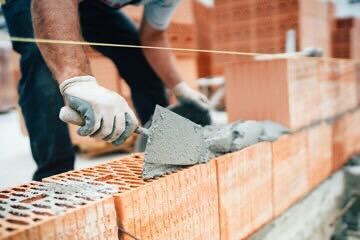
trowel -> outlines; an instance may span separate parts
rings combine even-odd
[[[135,132],[147,136],[147,142],[145,152],[145,158],[143,176],[145,178],[151,178],[156,176],[160,176],[173,171],[182,166],[193,165],[199,163],[206,162],[208,159],[210,154],[206,145],[203,135],[202,127],[183,117],[167,109],[157,105],[152,120],[151,128],[138,127]],[[77,112],[65,106],[60,113],[60,118],[64,121],[80,126],[84,124],[83,120]]]

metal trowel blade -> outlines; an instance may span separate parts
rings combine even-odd
[[[197,163],[206,162],[208,157],[208,151],[204,140],[201,126],[194,123],[187,119],[182,117],[175,113],[167,109],[160,106],[156,106],[145,151],[145,162],[154,164],[175,165],[193,165]]]

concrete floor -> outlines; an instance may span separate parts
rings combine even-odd
[[[18,185],[30,181],[33,173],[36,168],[36,166],[31,154],[29,138],[22,135],[20,131],[20,127],[17,112],[12,110],[11,112],[4,114],[0,114],[0,190]],[[123,155],[122,153],[116,153],[114,154],[89,159],[78,154],[76,158],[75,168],[83,168],[98,164]]]

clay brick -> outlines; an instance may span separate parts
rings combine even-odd
[[[320,103],[319,84],[317,77],[317,60],[299,58],[301,59],[283,59],[245,62],[227,66],[225,75],[226,83],[226,105],[229,118],[229,121],[235,121],[240,119],[263,120],[267,119],[281,123],[292,129],[297,129],[320,119],[319,108]]]
[[[48,178],[44,180],[48,182],[87,181],[103,182],[118,187],[118,193],[114,194],[115,204],[119,223],[125,231],[141,239],[219,239],[219,227],[218,204],[216,176],[216,165],[214,161],[207,164],[193,166],[155,180],[145,181],[141,178],[143,159],[143,154],[135,154],[91,168],[73,171]],[[123,234],[122,239],[133,239],[127,235]]]
[[[84,188],[93,192],[87,196],[80,190],[71,191],[71,193],[59,192],[71,185],[70,182],[66,184],[62,184],[60,188],[56,187],[53,183],[49,183],[32,182],[17,187],[1,191],[0,194],[0,240],[17,239],[35,240],[42,239],[117,239],[117,230],[116,215],[113,198],[110,195],[115,191],[110,187],[103,184],[100,188],[98,183],[96,183],[96,189],[90,190],[95,185],[91,184],[81,185]],[[75,183],[72,187],[79,183]],[[53,188],[57,190],[50,190]]]
[[[332,122],[333,130],[332,145],[333,151],[332,170],[335,171],[342,167],[348,160],[348,159],[351,155],[351,141],[349,137],[351,135],[351,131],[354,129],[350,129],[350,115],[348,114],[343,114],[335,119],[333,123]]]
[[[221,156],[215,159],[218,171],[219,201],[221,239],[244,239],[271,219],[273,215],[272,196],[272,159],[271,144],[263,142],[254,145],[237,152]]]
[[[314,189],[318,185],[330,175],[332,170],[332,126],[324,122],[307,129],[308,135],[308,170],[309,186],[310,190]]]
[[[225,45],[238,39],[235,35],[227,34],[223,26],[227,26],[231,29],[230,32],[241,31],[240,25],[247,25],[250,29],[254,29],[255,34],[250,34],[246,40],[250,46],[254,46],[253,52],[265,52],[264,46],[260,44],[254,45],[253,42],[261,42],[266,43],[266,47],[273,52],[278,53],[285,51],[285,44],[280,45],[278,42],[265,40],[270,37],[280,39],[285,37],[287,30],[294,29],[297,33],[297,44],[296,49],[299,51],[307,47],[318,47],[323,49],[326,56],[330,56],[331,35],[330,26],[330,20],[332,16],[329,10],[329,3],[324,3],[320,1],[298,0],[248,0],[246,1],[231,1],[224,3],[224,1],[215,1],[214,8],[215,10],[217,34],[215,38],[218,43],[217,49],[225,49]],[[234,51],[240,51],[240,49],[234,49]]]
[[[338,103],[338,108],[340,113],[343,113],[356,107],[357,105],[357,100],[356,79],[356,75],[355,62],[348,60],[338,60],[340,76],[339,93],[340,93]]]
[[[306,194],[309,188],[308,181],[308,173],[307,142],[308,138],[306,130],[289,135],[285,135],[272,143],[273,169],[273,191],[274,215],[278,216],[302,197]]]
[[[338,104],[340,96],[340,71],[338,61],[328,60],[319,61],[318,70],[318,76],[320,88],[320,109],[321,115],[320,113],[322,119],[327,119],[335,116],[340,113],[338,108]]]
[[[359,154],[360,152],[360,130],[359,126],[360,120],[360,109],[358,108],[354,110],[350,112],[349,111],[348,130],[349,128],[347,139],[348,140],[347,143],[349,146],[349,153],[350,155]]]

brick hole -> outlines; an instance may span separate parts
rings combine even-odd
[[[44,212],[35,210],[31,212],[35,213],[33,214],[44,216],[52,216],[54,215],[48,212]]]
[[[16,201],[16,199],[15,198],[11,198],[10,201]]]
[[[25,199],[19,202],[23,203],[31,203],[33,202],[44,198],[48,196],[45,194],[41,194],[39,195]]]
[[[2,193],[11,193],[11,191],[5,190],[3,191],[0,192]]]
[[[0,211],[5,211],[6,209],[5,208],[0,206]]]
[[[59,197],[55,196],[54,199],[61,200],[67,200],[67,198],[63,197]]]
[[[65,193],[58,191],[53,192],[58,195],[61,195]]]
[[[12,208],[20,210],[27,210],[30,208],[20,205],[11,205]]]
[[[68,176],[77,177],[81,177],[81,175],[80,174],[68,173]]]
[[[80,179],[74,178],[73,177],[69,177],[66,179],[73,181],[80,182],[84,182]]]
[[[25,192],[26,190],[22,188],[13,188],[12,190],[20,192]]]
[[[69,208],[73,208],[75,207],[67,204],[59,203],[55,203],[56,206],[61,207]]]
[[[119,187],[119,192],[122,193],[131,189],[132,188],[123,187]]]
[[[4,217],[4,216],[0,214],[0,219],[3,219]],[[1,224],[0,226],[1,228]]]
[[[96,186],[103,186],[103,183],[95,182],[87,182],[88,184]]]
[[[33,218],[32,220],[35,222],[41,221],[41,219],[39,218]]]
[[[23,213],[16,211],[9,211],[9,215],[10,214],[14,216],[21,217],[28,217],[31,215],[24,213]]]
[[[0,199],[8,199],[9,197],[9,196],[2,194],[0,194]]]
[[[89,197],[85,196],[77,195],[74,197],[81,199],[89,201],[93,201],[93,199]]]
[[[21,197],[28,197],[28,195],[19,193],[13,193],[12,196]]]
[[[34,207],[39,208],[46,209],[50,209],[51,207],[47,205],[35,203],[36,204],[33,204]]]
[[[17,229],[13,228],[7,227],[5,230],[9,232],[15,231]]]
[[[111,170],[103,169],[97,169],[97,172],[102,173],[108,174],[112,172]]]
[[[104,175],[106,176],[99,177],[94,180],[96,181],[106,181],[114,178],[114,176],[112,175]]]
[[[15,219],[7,219],[6,221],[9,223],[20,225],[29,225],[29,223],[21,220]]]
[[[127,184],[123,182],[117,181],[108,181],[105,183],[112,184],[123,186],[127,186]]]
[[[97,177],[98,175],[99,174],[93,173],[94,174],[84,173],[83,176],[93,177]]]

